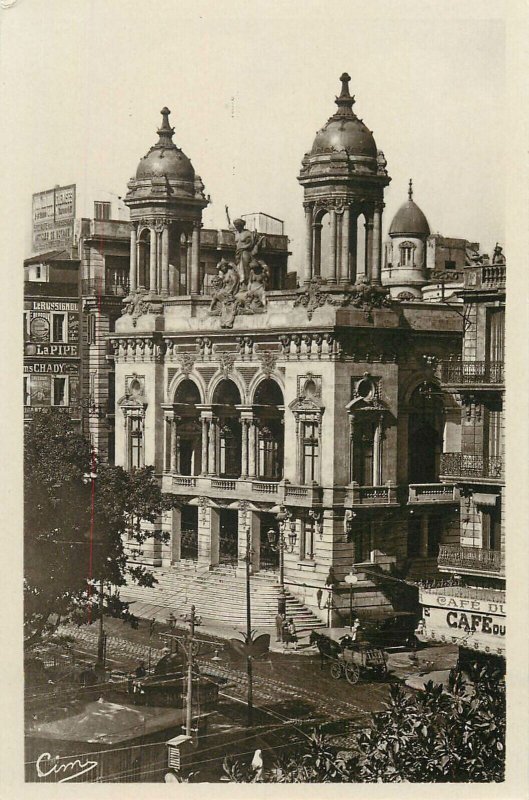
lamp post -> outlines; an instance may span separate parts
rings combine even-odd
[[[278,535],[274,529],[268,529],[267,535],[269,543],[272,549],[279,552],[279,581],[281,594],[285,594],[284,579],[284,554],[285,550],[292,554],[297,540],[296,523],[292,519],[292,513],[281,504],[275,516],[278,522]],[[287,536],[285,536],[287,529],[287,525],[289,529]]]
[[[246,632],[248,689],[247,700],[247,725],[251,728],[253,721],[253,673],[252,656],[249,651],[250,646],[252,642],[251,615],[250,577],[251,571],[251,556],[253,552],[251,545],[251,531],[249,526],[246,527],[246,554],[245,558],[246,574],[246,616],[247,628]]]
[[[89,597],[91,596],[93,560],[93,548],[94,544],[102,544],[102,542],[94,542],[94,535],[95,509],[95,489],[97,477],[97,465],[95,452],[92,448],[91,455],[91,468],[90,472],[83,475],[83,482],[90,485],[91,492],[90,513],[90,542],[89,565]],[[105,642],[104,623],[103,619],[104,613],[104,604],[103,600],[104,588],[103,576],[101,577],[99,587],[99,630],[97,652],[97,666],[104,669],[105,665]],[[89,622],[91,622],[91,604],[89,610]]]

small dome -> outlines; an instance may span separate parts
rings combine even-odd
[[[389,236],[426,236],[430,235],[430,228],[427,219],[422,211],[412,199],[413,195],[412,182],[410,178],[408,196],[408,200],[399,209],[395,215],[390,226],[389,231]]]
[[[338,107],[337,111],[317,134],[314,140],[311,152],[313,154],[331,149],[337,151],[346,151],[349,155],[377,160],[377,147],[372,133],[363,122],[354,114],[352,107],[356,99],[350,95],[348,85],[351,77],[345,73],[341,77],[342,87],[341,94],[335,101]]]
[[[136,180],[142,180],[154,177],[164,176],[171,180],[188,182],[193,183],[195,179],[195,171],[189,159],[172,141],[174,130],[169,124],[168,118],[170,113],[169,109],[165,107],[161,112],[163,118],[162,125],[158,130],[159,140],[140,161],[136,173]]]

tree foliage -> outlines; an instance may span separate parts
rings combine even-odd
[[[81,624],[98,619],[101,607],[104,613],[134,621],[127,604],[119,600],[119,589],[129,577],[143,585],[152,585],[156,582],[151,571],[138,564],[128,565],[124,545],[125,536],[140,550],[148,537],[160,538],[161,534],[145,532],[142,522],[154,523],[164,509],[173,503],[163,495],[152,466],[128,472],[119,467],[97,463],[88,442],[65,415],[52,411],[44,411],[34,415],[25,432],[24,449],[24,538],[25,642],[27,647],[38,643],[57,628],[59,622],[72,621]]]
[[[339,752],[319,730],[310,736],[304,748],[278,759],[264,772],[262,780],[270,783],[383,782],[498,782],[504,780],[505,758],[505,691],[501,675],[494,668],[476,668],[472,672],[471,683],[464,683],[459,674],[452,682],[452,691],[448,692],[432,682],[427,683],[424,692],[411,693],[398,686],[393,686],[384,710],[373,714],[370,727],[358,733],[350,752]],[[224,764],[225,779],[235,782],[246,782],[256,780],[252,770],[233,759],[227,759]]]

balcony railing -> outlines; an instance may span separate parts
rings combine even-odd
[[[506,276],[506,264],[493,264],[491,265],[484,265],[482,268],[481,282],[483,287],[492,287],[505,286]]]
[[[107,281],[100,279],[83,279],[81,282],[82,295],[108,295],[124,297],[128,295],[129,291],[129,284],[127,279],[122,282]]]
[[[252,490],[258,493],[267,494],[278,494],[278,483],[256,481],[252,481]]]
[[[173,475],[172,480],[174,486],[178,486],[195,487],[196,485],[196,477],[191,476],[187,476]]]
[[[348,507],[360,504],[367,505],[383,505],[397,503],[397,486],[390,484],[379,486],[362,486],[355,484],[351,486],[347,487],[344,501],[344,505]]]
[[[432,484],[410,484],[409,488],[408,503],[432,503],[447,502],[451,503],[458,502],[459,498],[459,488],[452,484],[438,483]]]
[[[215,478],[211,478],[211,489],[218,489],[226,491],[234,491],[237,486],[237,480],[231,479]]]
[[[458,453],[445,453],[441,455],[441,462],[440,471],[443,476],[470,478],[481,478],[497,480],[503,480],[503,459],[498,456],[485,457],[481,455]]]
[[[438,563],[439,567],[444,567],[457,569],[490,572],[501,572],[502,568],[502,555],[500,551],[484,549],[476,547],[464,547],[457,545],[440,545],[439,550]]]
[[[446,361],[442,363],[441,378],[443,384],[448,385],[471,385],[504,384],[504,366],[503,362],[469,361]]]

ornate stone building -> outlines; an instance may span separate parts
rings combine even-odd
[[[278,570],[278,552],[271,547],[267,531],[278,528],[277,509],[286,508],[290,538],[284,553],[285,581],[294,595],[304,583],[304,601],[316,609],[316,590],[324,585],[331,567],[340,582],[356,563],[360,580],[353,587],[353,605],[371,607],[392,602],[372,573],[380,570],[407,577],[436,573],[439,544],[458,543],[458,488],[438,479],[442,453],[459,447],[460,412],[454,401],[444,405],[436,366],[461,352],[462,316],[452,305],[391,297],[389,288],[382,285],[382,223],[384,191],[390,180],[384,157],[367,127],[355,114],[345,73],[336,112],[316,135],[311,150],[304,156],[300,173],[307,227],[304,263],[299,289],[271,288],[271,267],[256,239],[244,272],[238,231],[235,263],[222,259],[212,294],[206,294],[201,276],[201,213],[209,199],[188,158],[173,143],[166,108],[157,144],[140,163],[125,200],[131,209],[130,291],[110,339],[115,361],[116,462],[130,468],[153,463],[165,491],[174,495],[179,505],[153,527],[169,532],[169,543],[146,546],[143,555],[151,564],[177,568],[182,559],[194,559],[206,567],[228,562],[243,568],[249,527],[254,571]]]
[[[458,643],[463,650],[505,657],[506,623],[505,585],[504,452],[504,360],[506,263],[501,248],[497,246],[491,264],[488,256],[478,257],[464,269],[464,287],[460,292],[465,308],[465,329],[461,357],[443,362],[441,374],[443,388],[456,398],[461,407],[461,446],[441,456],[442,480],[456,484],[461,494],[459,542],[441,544],[438,560],[440,570],[460,584],[444,590],[422,590],[420,599],[424,607],[425,634],[429,639]]]

